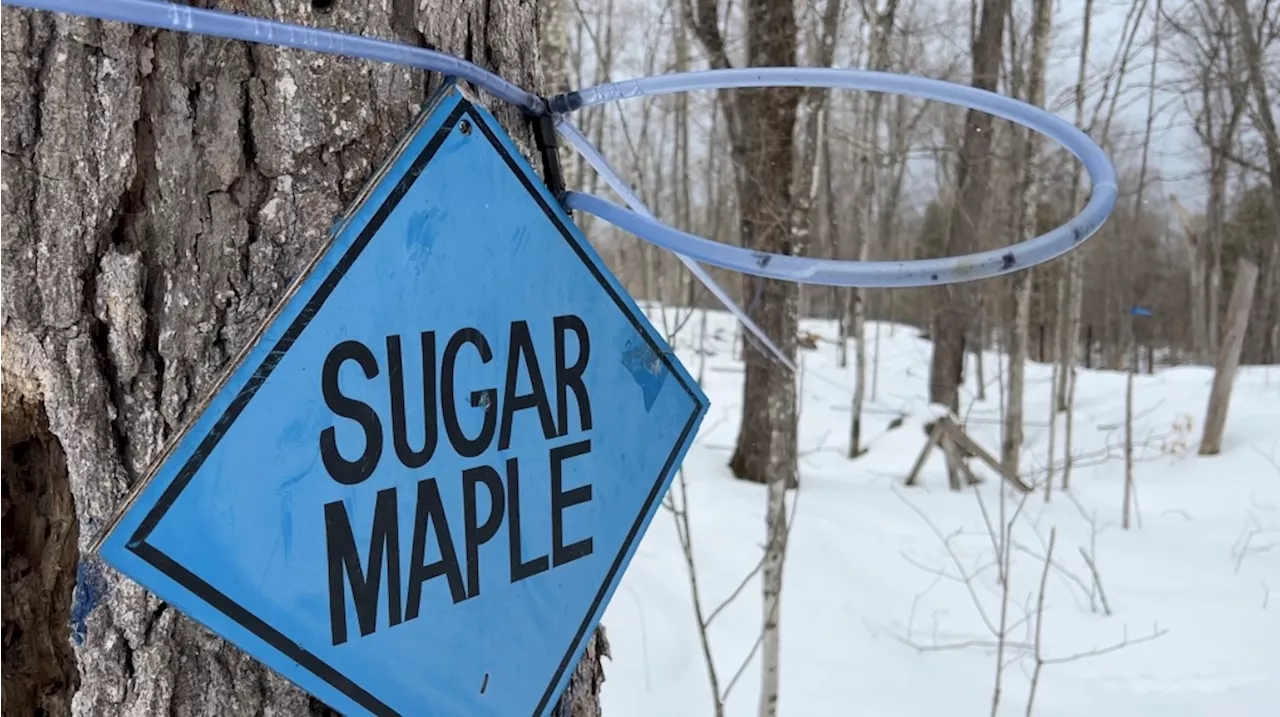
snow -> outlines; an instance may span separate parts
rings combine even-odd
[[[1246,366],[1237,377],[1221,456],[1195,455],[1212,375],[1207,368],[1186,366],[1135,378],[1135,479],[1139,525],[1122,531],[1124,373],[1079,371],[1071,494],[1056,492],[1048,505],[1040,490],[1025,501],[1013,532],[1001,714],[1026,714],[1033,655],[1036,604],[1050,530],[1056,528],[1056,542],[1044,600],[1041,673],[1033,713],[1041,717],[1272,715],[1280,699],[1280,389],[1280,368]],[[929,344],[912,328],[882,324],[877,400],[869,400],[863,431],[870,452],[853,461],[845,459],[854,369],[837,367],[834,324],[808,320],[801,327],[824,337],[815,350],[802,350],[800,438],[801,487],[797,494],[782,597],[782,716],[868,715],[897,717],[990,714],[996,661],[992,625],[998,628],[1002,603],[992,539],[981,506],[998,526],[1001,486],[996,474],[972,462],[984,482],[977,491],[948,492],[943,457],[934,450],[915,488],[901,486],[924,441]],[[608,717],[714,715],[686,566],[671,510],[658,512],[604,617],[614,657],[607,665],[602,707]],[[743,373],[735,355],[734,326],[728,314],[709,312],[706,360],[698,354],[700,317],[688,321],[672,343],[712,400],[710,412],[683,466],[698,586],[707,615],[734,593],[760,561],[764,539],[765,488],[733,479],[725,467],[737,434]],[[708,634],[722,692],[731,682],[757,641],[762,614],[758,573],[712,621]],[[1030,364],[1023,476],[1042,484],[1047,458],[1050,366]],[[997,355],[986,355],[987,401],[975,401],[974,367],[966,370],[968,431],[980,444],[999,454]],[[760,668],[758,654],[743,669],[726,702],[727,715],[756,714]],[[1081,549],[1093,553],[1112,615],[1104,615]],[[1006,514],[1012,517],[1021,498],[1006,488]],[[650,317],[661,330],[665,321],[655,308]],[[667,500],[681,501],[678,480]],[[907,418],[894,430],[888,424],[903,413]],[[665,324],[680,323],[669,309]]]

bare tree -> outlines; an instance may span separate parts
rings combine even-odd
[[[1181,204],[1173,200],[1188,247],[1191,291],[1190,314],[1193,347],[1199,363],[1208,364],[1215,354],[1219,333],[1222,270],[1221,259],[1226,207],[1226,185],[1232,150],[1237,141],[1239,123],[1246,105],[1247,82],[1238,78],[1248,76],[1240,70],[1229,10],[1207,0],[1184,7],[1184,11],[1194,19],[1194,25],[1160,13],[1178,36],[1186,38],[1190,56],[1183,59],[1196,79],[1197,91],[1187,93],[1186,104],[1199,100],[1192,127],[1209,153],[1208,183],[1209,187],[1205,227],[1199,227],[1198,222]]]
[[[1077,250],[1066,258],[1065,276],[1059,275],[1058,292],[1057,359],[1053,375],[1054,397],[1050,404],[1048,459],[1048,471],[1045,482],[1045,501],[1049,501],[1052,494],[1057,426],[1057,412],[1070,409],[1069,396],[1072,379],[1075,373],[1074,359],[1075,337],[1078,332],[1080,311],[1079,300],[1083,295],[1083,255]],[[1083,124],[1088,74],[1088,57],[1092,26],[1093,0],[1084,0],[1082,33],[1075,89],[1075,123],[1078,127]],[[1083,193],[1083,179],[1078,166],[1073,167],[1071,189],[1070,210],[1074,212],[1081,205]],[[1069,442],[1064,453],[1070,455]]]
[[[1280,307],[1280,291],[1280,235],[1280,131],[1277,127],[1275,102],[1271,96],[1257,28],[1261,25],[1270,27],[1270,38],[1276,37],[1277,18],[1267,16],[1268,9],[1275,9],[1271,2],[1261,4],[1262,23],[1256,22],[1245,0],[1226,0],[1239,24],[1239,39],[1254,100],[1251,110],[1255,125],[1261,134],[1265,151],[1268,178],[1271,192],[1271,218],[1275,239],[1270,244],[1265,261],[1265,275],[1262,307],[1272,312],[1266,341],[1272,341],[1279,332],[1275,327],[1280,321]]]
[[[49,526],[29,580],[9,581],[10,561],[25,559],[22,545],[5,540],[5,712],[17,714],[154,714],[305,715],[326,710],[293,686],[84,552],[169,438],[175,435],[323,242],[331,226],[403,134],[438,77],[404,67],[333,58],[318,62],[307,53],[3,7],[3,223],[3,387],[6,517]],[[463,0],[451,3],[336,3],[324,24],[465,55],[477,46],[491,69],[525,87],[538,87],[538,47],[534,5],[513,0]],[[607,643],[597,632],[558,709],[565,715],[595,717]],[[250,14],[309,24],[326,4],[244,0],[234,6]],[[495,113],[528,150],[530,136],[518,109],[499,105]],[[11,684],[10,667],[28,679]],[[10,635],[24,644],[11,653]]]
[[[768,484],[767,532],[763,573],[763,632],[760,714],[764,717],[777,714],[780,683],[780,603],[787,530],[785,490],[798,483],[796,445],[797,416],[796,389],[793,374],[778,369],[763,351],[746,351],[742,425],[730,464],[736,477]],[[746,90],[737,95],[720,93],[720,108],[728,121],[739,203],[739,229],[743,246],[760,251],[786,254],[803,253],[806,234],[798,234],[792,224],[793,182],[793,136],[801,93],[793,88]],[[748,0],[746,6],[746,59],[750,66],[794,66],[797,52],[797,23],[794,5],[788,0]],[[743,295],[749,316],[776,341],[788,357],[794,356],[797,326],[797,291],[794,284],[743,276]],[[713,67],[731,66],[719,26],[716,0],[684,0],[690,23]]]
[[[1077,370],[1076,352],[1079,348],[1083,314],[1084,289],[1083,258],[1077,257],[1078,262],[1072,275],[1066,316],[1065,337],[1068,342],[1062,353],[1066,398],[1065,404],[1059,404],[1065,412],[1064,455],[1062,483],[1064,490],[1069,489],[1074,461],[1074,404]],[[1123,94],[1129,63],[1134,56],[1133,49],[1148,0],[1143,0],[1139,3],[1131,5],[1122,27],[1123,41],[1113,61],[1117,69],[1105,78],[1103,98],[1109,96],[1106,113],[1102,117],[1102,127],[1097,132],[1105,149],[1112,146],[1111,127],[1116,116],[1119,99]],[[1073,166],[1071,207],[1073,214],[1083,206],[1084,198],[1081,166],[1077,163]],[[1104,103],[1101,98],[1095,107],[1090,125],[1091,129],[1096,127]],[[1086,14],[1086,23],[1091,22]],[[1115,88],[1109,87],[1112,80]]]
[[[1021,445],[1023,441],[1024,420],[1023,413],[1032,281],[1034,272],[1027,270],[1014,275],[1012,283],[1013,323],[1009,337],[1009,374],[1002,446],[1002,461],[1007,471],[1016,475],[1019,470]],[[1014,237],[1018,239],[1035,234],[1035,216],[1039,201],[1038,182],[1040,135],[1032,131],[1024,131],[1020,159],[1022,163]],[[1032,25],[1031,56],[1028,78],[1027,101],[1034,106],[1043,106],[1045,99],[1045,78],[1052,20],[1052,2],[1037,2]]]
[[[869,117],[865,120],[863,145],[865,153],[860,159],[861,171],[861,200],[859,204],[859,223],[857,261],[866,261],[871,244],[876,234],[875,223],[885,219],[876,216],[878,187],[881,170],[881,155],[879,149],[879,134],[884,96],[881,92],[871,95]],[[856,343],[855,358],[855,382],[848,454],[851,459],[861,454],[861,435],[862,413],[867,391],[867,359],[865,321],[864,290],[855,287],[850,293],[846,322],[851,326],[853,339]],[[865,20],[870,27],[870,58],[872,70],[885,71],[890,67],[890,45],[894,22],[898,7],[898,0],[886,0],[883,10],[868,0],[863,0],[861,9]]]
[[[723,90],[719,95],[720,107],[727,121],[739,206],[739,229],[742,245],[760,251],[787,254],[804,252],[791,225],[794,131],[800,95],[796,88],[748,89],[735,94]],[[744,351],[745,373],[742,425],[730,465],[736,477],[765,484],[781,475],[785,486],[795,485],[795,385],[791,373],[780,370],[763,350]],[[783,66],[795,64],[797,48],[795,11],[790,3],[779,0],[749,0],[746,6],[746,53],[749,66]],[[744,275],[741,292],[747,312],[789,357],[795,354],[797,290],[794,284]],[[683,0],[688,19],[713,68],[732,67],[718,22],[717,0]]]
[[[1068,256],[1065,282],[1059,285],[1058,357],[1060,367],[1055,388],[1056,410],[1068,412],[1066,419],[1064,487],[1069,485],[1073,420],[1074,416],[1070,411],[1073,401],[1077,362],[1076,358],[1080,342],[1084,293],[1084,266],[1088,253],[1074,252]],[[1103,86],[1086,129],[1096,136],[1104,148],[1112,147],[1111,128],[1119,101],[1124,92],[1124,86],[1143,15],[1149,0],[1130,4],[1121,28],[1122,41],[1113,55],[1111,66],[1103,77]],[[1083,106],[1088,78],[1087,63],[1093,19],[1093,0],[1085,1],[1078,81],[1076,85],[1076,124],[1083,127]],[[1078,163],[1072,163],[1070,211],[1075,214],[1083,206],[1084,198],[1082,168]]]
[[[976,247],[978,230],[986,209],[987,187],[991,169],[992,117],[983,112],[970,109],[966,114],[965,131],[957,168],[957,190],[949,211],[950,219],[943,249],[951,254],[968,253]],[[965,287],[953,285],[937,289],[933,318],[932,334],[934,343],[930,372],[929,401],[958,410],[959,392],[965,357],[965,334],[970,324],[969,307],[971,298]],[[1008,0],[981,0],[981,18],[972,45],[972,86],[993,91],[998,80],[1003,46],[1003,32]],[[957,467],[949,464],[948,470],[954,475]],[[952,484],[958,484],[958,479],[953,477]]]
[[[824,167],[819,158],[829,158],[827,142],[830,115],[828,98],[830,93],[822,88],[809,88],[804,91],[799,116],[803,118],[800,126],[790,223],[792,228],[805,247],[811,246],[814,230],[820,228],[826,233],[826,246],[830,246],[833,227],[830,217],[831,204],[825,201],[831,190],[829,167]],[[811,50],[812,58],[807,64],[826,68],[832,64],[843,5],[841,0],[830,0],[825,5],[817,24],[817,38]],[[801,297],[800,314],[810,313],[815,289],[800,285],[799,290]],[[822,224],[815,209],[823,204]]]

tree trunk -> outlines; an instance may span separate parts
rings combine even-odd
[[[796,235],[791,225],[794,133],[801,94],[797,88],[771,88],[718,94],[719,103],[727,121],[736,183],[741,245],[754,250],[788,255],[803,252],[807,231]],[[798,484],[795,463],[796,414],[781,407],[796,405],[794,375],[778,366],[771,355],[754,348],[742,351],[745,369],[741,428],[729,466],[736,477],[760,484],[783,478],[788,488]],[[797,60],[797,21],[793,4],[782,0],[748,0],[745,9],[746,60],[750,66],[793,66]],[[743,275],[742,296],[747,313],[787,356],[795,356],[798,293],[796,284]],[[682,6],[712,68],[731,67],[719,25],[717,0],[690,0]],[[789,446],[790,460],[772,454],[774,445]],[[782,476],[774,473],[773,466],[785,464]]]
[[[98,561],[83,554],[148,464],[197,411],[197,402],[232,361],[399,138],[439,78],[411,69],[5,7],[3,13],[4,154],[3,408],[5,453],[5,709],[18,714],[300,715],[325,711],[322,705]],[[223,5],[242,12],[421,44],[474,59],[519,84],[536,88],[538,51],[533,4],[510,0],[370,4],[339,1],[328,14],[316,14],[311,4],[244,0]],[[566,693],[565,715],[597,715],[604,639],[597,634]],[[496,107],[496,114],[527,148],[529,139],[517,108]]]
[[[886,221],[885,217],[876,215],[878,188],[881,171],[881,155],[879,149],[879,134],[884,97],[884,93],[873,93],[870,98],[870,113],[864,124],[863,153],[860,157],[859,218],[857,261],[867,261],[871,243],[877,235],[878,223]],[[856,459],[863,451],[861,438],[862,416],[867,390],[866,310],[864,289],[854,288],[850,293],[851,334],[855,342],[855,388],[853,397],[848,456]],[[870,55],[871,70],[886,71],[890,63],[890,41],[898,6],[898,0],[888,0],[883,11],[872,8],[874,21],[871,28]]]
[[[1216,455],[1220,452],[1228,409],[1251,312],[1258,275],[1258,266],[1242,256],[1238,261],[1233,292],[1229,302],[1224,331],[1218,354],[1215,358],[1214,373],[1198,454],[1202,456]]]
[[[568,72],[569,45],[568,30],[570,23],[568,17],[569,13],[568,0],[540,0],[536,5],[537,32],[541,65],[544,75],[544,90],[547,95],[571,90]]]
[[[1226,0],[1240,27],[1239,42],[1244,52],[1250,88],[1254,97],[1254,117],[1264,144],[1271,201],[1271,220],[1276,236],[1280,238],[1280,134],[1275,115],[1275,103],[1270,96],[1264,65],[1264,52],[1257,42],[1256,23],[1245,0]],[[1270,320],[1261,324],[1270,328],[1263,336],[1263,354],[1268,362],[1275,360],[1277,344],[1280,339],[1280,281],[1276,280],[1277,269],[1280,265],[1280,241],[1271,243],[1265,262],[1266,274],[1263,281],[1262,305],[1264,312],[1271,311]]]
[[[950,255],[972,252],[977,246],[977,233],[985,213],[991,167],[992,117],[982,111],[970,110],[966,114],[966,127],[957,167],[958,187],[951,207],[944,249]],[[932,326],[933,350],[930,372],[930,401],[957,409],[965,356],[965,335],[969,327],[970,292],[960,285],[949,285],[936,291]],[[972,86],[994,92],[998,80],[1003,46],[1002,39],[1008,0],[982,0],[980,18],[972,49]],[[957,467],[949,465],[949,471],[954,472]]]
[[[986,334],[987,328],[985,320],[985,313],[986,309],[984,297],[980,293],[977,300],[976,322],[977,322],[970,345],[974,363],[976,390],[976,401],[986,401],[985,386],[985,377],[984,354],[986,347]]]
[[[1277,363],[1277,347],[1280,343],[1280,290],[1280,282],[1277,278],[1280,274],[1280,241],[1272,243],[1265,257],[1263,267],[1263,276],[1260,287],[1259,323],[1264,329],[1259,339],[1259,363],[1268,365]]]
[[[1020,452],[1024,437],[1024,415],[1025,372],[1028,355],[1032,270],[1028,269],[1014,275],[1012,279],[1012,327],[1009,337],[1009,377],[1002,443],[1002,463],[1008,472],[1016,475],[1020,468]],[[1036,210],[1039,200],[1039,160],[1040,134],[1023,129],[1020,157],[1022,164],[1019,182],[1019,195],[1014,227],[1014,240],[1019,241],[1036,234]],[[1032,26],[1031,58],[1027,81],[1027,102],[1038,107],[1045,103],[1045,78],[1052,14],[1052,3],[1037,3]]]
[[[777,715],[780,684],[780,602],[786,539],[785,490],[798,484],[796,390],[794,374],[781,368],[762,350],[744,350],[745,376],[741,430],[730,466],[736,477],[768,484],[765,551],[762,573],[762,669],[759,711],[761,717]],[[793,142],[800,92],[797,88],[747,90],[735,95],[720,93],[720,104],[727,121],[735,169],[742,246],[760,251],[785,254],[802,253],[808,233],[793,226]],[[797,62],[797,24],[795,8],[789,0],[748,0],[745,7],[746,62],[752,66],[791,66]],[[795,284],[743,276],[743,297],[749,316],[774,340],[788,357],[795,356],[798,290]],[[730,67],[718,21],[716,0],[689,0],[683,7],[713,68]],[[803,196],[811,207],[811,193]]]
[[[1068,256],[1066,262],[1066,275],[1060,280],[1058,308],[1059,313],[1057,358],[1060,366],[1055,387],[1056,411],[1068,411],[1076,373],[1075,362],[1081,319],[1083,295],[1084,254],[1077,250]],[[1094,0],[1085,0],[1083,8],[1084,12],[1077,82],[1075,89],[1075,125],[1082,128],[1084,120],[1085,87],[1092,26]],[[1083,204],[1083,184],[1080,165],[1073,165],[1071,192],[1071,212],[1078,212]],[[1107,131],[1105,127],[1101,134],[1102,141],[1106,142]]]
[[[1221,266],[1225,216],[1227,211],[1226,200],[1227,160],[1218,150],[1210,149],[1210,195],[1208,203],[1206,235],[1208,240],[1207,255],[1207,320],[1205,330],[1205,341],[1207,357],[1216,356],[1221,333],[1219,325],[1221,317]],[[1234,140],[1234,131],[1230,140]]]
[[[1207,329],[1209,324],[1207,318],[1205,282],[1207,270],[1207,256],[1200,236],[1188,236],[1189,286],[1191,310],[1192,337],[1198,362],[1205,366],[1211,363],[1210,341]]]
[[[819,144],[819,160],[822,172],[822,195],[824,238],[827,259],[840,259],[841,227],[837,220],[838,212],[831,147],[832,143],[829,139]],[[836,358],[838,367],[847,367],[848,353],[848,346],[841,304],[842,290],[838,287],[827,287],[824,293],[824,309],[823,318],[836,320],[837,327]],[[823,121],[829,135],[831,108],[829,103],[824,107],[825,117]]]

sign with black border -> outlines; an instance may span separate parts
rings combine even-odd
[[[109,564],[338,710],[366,714],[549,714],[599,620],[709,406],[705,395],[490,115],[451,83],[441,89],[315,258],[129,500],[95,548]]]

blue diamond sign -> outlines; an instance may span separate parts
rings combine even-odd
[[[450,83],[439,93],[239,360],[118,516],[97,549],[112,566],[346,715],[546,715],[553,709],[708,408],[702,392],[488,112]]]

